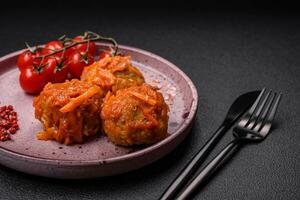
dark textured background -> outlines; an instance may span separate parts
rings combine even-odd
[[[228,108],[235,98],[242,93],[267,87],[283,93],[283,97],[272,133],[263,143],[246,146],[198,193],[195,199],[278,199],[293,200],[300,199],[300,115],[299,111],[300,87],[300,19],[295,11],[291,12],[276,9],[267,12],[263,10],[253,11],[224,10],[216,9],[215,11],[189,8],[185,10],[165,8],[139,10],[135,9],[107,7],[83,7],[85,11],[81,12],[74,8],[65,10],[49,4],[43,7],[11,9],[1,8],[0,17],[0,56],[24,48],[24,41],[34,44],[46,42],[63,34],[76,35],[86,30],[90,30],[114,37],[122,44],[138,47],[155,53],[169,60],[177,65],[192,79],[198,90],[199,96],[199,108],[193,130],[184,142],[172,153],[155,163],[139,170],[118,176],[80,181],[65,181],[42,178],[16,172],[0,165],[0,199],[138,199],[156,199],[195,153],[205,142],[221,122]],[[233,137],[229,132],[222,140],[209,158],[215,155]]]

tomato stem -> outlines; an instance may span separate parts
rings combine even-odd
[[[113,54],[114,56],[117,55],[118,48],[118,44],[115,39],[114,39],[110,37],[104,37],[96,33],[90,31],[86,31],[88,32],[85,32],[86,39],[84,39],[81,41],[75,41],[61,49],[57,50],[53,50],[53,52],[43,55],[35,57],[44,59],[43,58],[51,56],[57,53],[59,53],[66,50],[67,49],[71,48],[79,44],[89,43],[91,41],[106,41],[112,43],[114,47],[114,51]]]
[[[26,41],[25,44],[28,49],[31,53],[35,53],[36,49],[36,48],[31,47]]]
[[[58,39],[59,41],[63,41],[66,37],[65,33],[64,35],[60,36]]]

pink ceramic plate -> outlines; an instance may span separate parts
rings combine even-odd
[[[79,144],[68,146],[63,145],[53,141],[41,141],[36,139],[36,133],[42,129],[41,123],[34,118],[34,110],[32,106],[32,101],[33,97],[24,93],[20,87],[18,79],[19,73],[16,64],[17,56],[21,51],[15,52],[0,58],[0,88],[1,94],[0,101],[0,105],[12,104],[15,108],[18,114],[20,130],[14,135],[12,135],[12,140],[4,142],[0,142],[0,164],[24,172],[37,175],[56,178],[70,178],[74,179],[98,177],[112,175],[122,173],[142,167],[151,163],[162,157],[171,151],[183,140],[190,130],[192,122],[196,113],[198,98],[196,88],[188,77],[172,63],[156,55],[146,51],[131,47],[125,46],[120,46],[120,52],[126,55],[132,56],[133,64],[143,72],[147,83],[158,86],[163,93],[164,97],[170,108],[169,128],[168,131],[170,135],[161,142],[149,146],[128,148],[117,146],[111,143],[106,136],[102,135],[92,138],[84,144]],[[98,50],[109,47],[106,45],[98,42],[97,46]]]

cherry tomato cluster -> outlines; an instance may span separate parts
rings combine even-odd
[[[48,43],[43,47],[30,48],[19,55],[17,62],[20,72],[19,81],[22,88],[25,92],[32,94],[39,93],[43,88],[47,82],[57,83],[58,82],[63,82],[69,78],[80,78],[82,72],[85,66],[92,64],[94,62],[96,54],[96,45],[86,34],[83,36],[77,36],[71,39],[63,40],[55,40]],[[104,51],[97,57],[101,59],[108,56],[112,56],[111,52]]]

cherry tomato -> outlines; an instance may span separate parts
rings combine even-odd
[[[87,48],[89,47],[88,52],[89,53],[92,55],[95,55],[96,51],[96,46],[95,42],[90,42],[88,46],[88,43],[79,44],[75,46],[74,45],[74,49],[76,49],[80,51],[87,51]],[[78,42],[82,41],[83,39],[84,41],[84,37],[82,36],[76,36],[73,40],[73,41]]]
[[[20,85],[25,92],[32,94],[36,94],[40,92],[43,88],[47,82],[47,80],[44,72],[39,74],[34,70],[34,66],[31,65],[30,67],[22,69],[22,70],[19,77],[19,81]]]
[[[112,56],[110,52],[104,51],[100,53],[99,56],[99,60],[100,60],[107,57],[111,57]]]
[[[85,66],[91,65],[94,61],[94,58],[92,54],[87,53],[87,55],[85,51],[74,51],[69,57],[69,69],[70,73],[74,78],[78,78],[79,79]],[[86,63],[85,61],[86,59]]]
[[[43,65],[44,65],[44,70],[43,72],[46,76],[48,81],[54,83],[63,82],[67,79],[68,73],[68,67],[66,64],[66,62],[60,62],[61,58],[56,56],[52,56],[54,57],[50,57],[46,58],[46,59]]]
[[[30,66],[31,64],[32,66],[34,54],[28,50],[26,51],[25,51],[19,55],[17,62],[17,64],[19,68],[19,70],[23,70],[22,69]]]
[[[65,47],[63,46],[62,42],[58,41],[52,41],[48,43],[47,43],[42,51],[42,54],[46,54],[53,53],[53,51],[62,49],[63,48]],[[58,56],[61,56],[62,54],[62,52],[57,53],[54,55]]]
[[[20,71],[25,68],[27,68],[33,65],[34,64],[35,66],[39,66],[41,59],[39,59],[35,58],[41,55],[41,51],[37,49],[35,53],[33,53],[28,50],[25,51],[19,55],[17,62],[17,64],[19,68]]]

